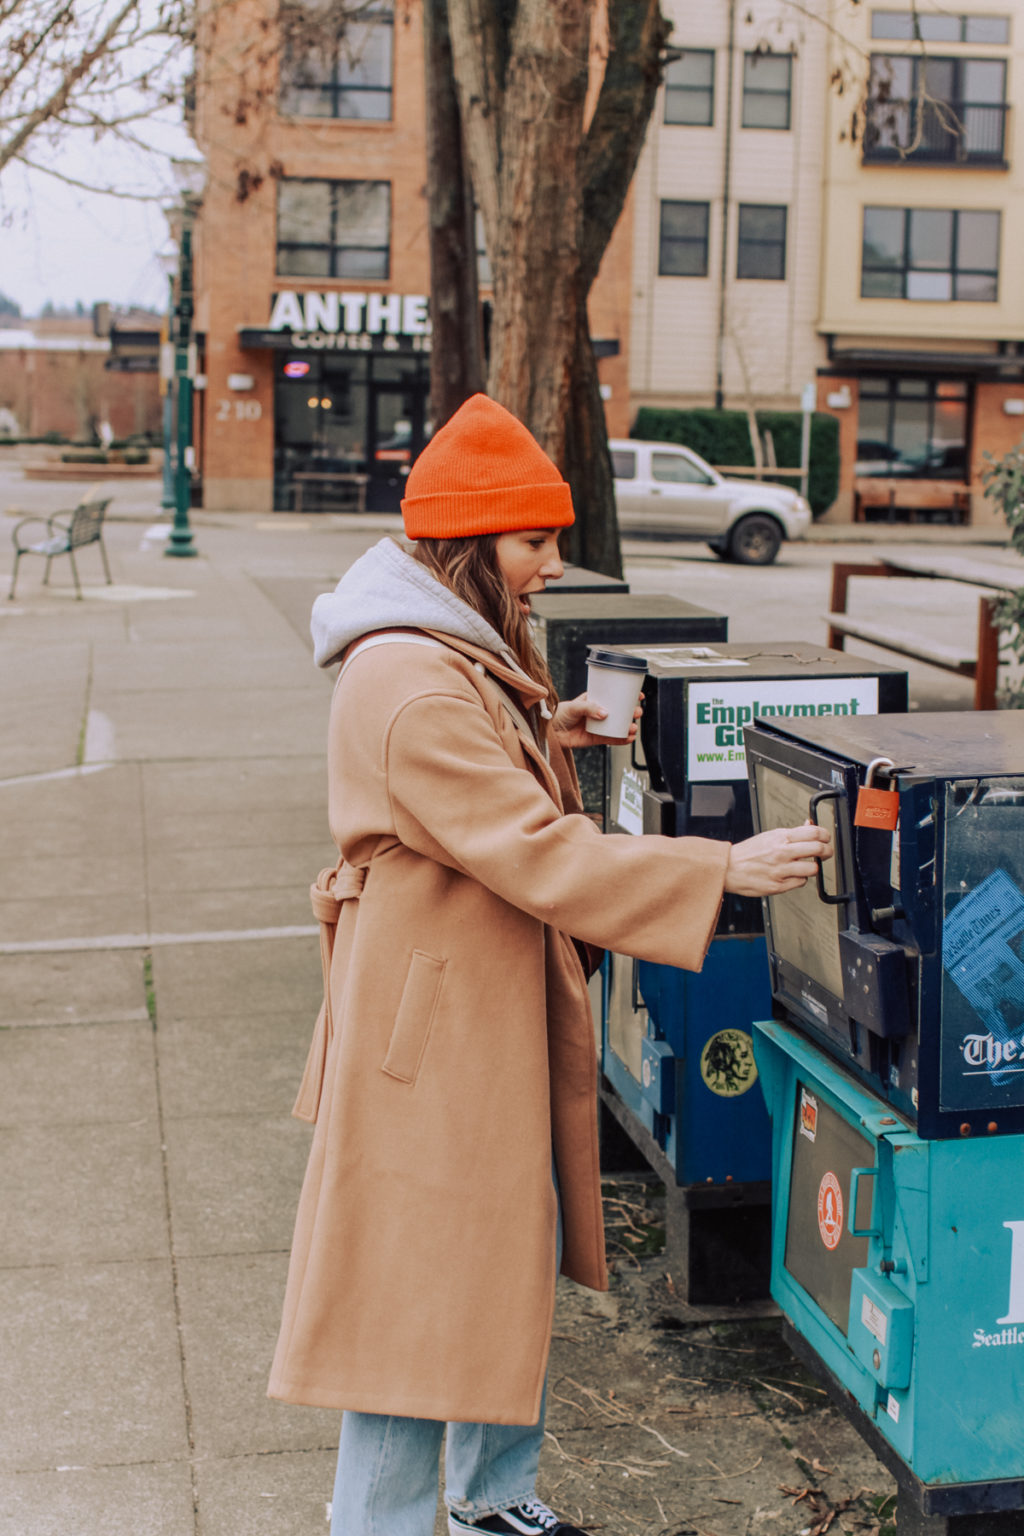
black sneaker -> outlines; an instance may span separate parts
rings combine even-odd
[[[578,1527],[563,1523],[548,1507],[535,1498],[474,1521],[448,1510],[448,1525],[450,1536],[471,1536],[475,1533],[485,1533],[489,1536],[588,1536]]]

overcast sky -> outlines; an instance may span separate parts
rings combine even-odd
[[[172,249],[161,199],[174,202],[173,179],[166,157],[122,150],[108,138],[96,144],[86,141],[66,145],[59,151],[37,140],[32,145],[33,159],[91,184],[128,185],[159,198],[150,202],[87,193],[47,175],[12,162],[4,170],[0,183],[0,292],[17,301],[26,317],[36,315],[48,299],[58,306],[73,306],[78,299],[88,308],[97,301],[162,308],[167,300],[167,280],[156,257],[159,251]],[[169,152],[193,158],[197,153],[183,129],[161,127],[161,136]]]

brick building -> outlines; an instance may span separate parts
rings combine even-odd
[[[70,441],[94,442],[101,422],[109,423],[115,438],[144,437],[159,443],[161,434],[161,406],[156,368],[143,370],[115,368],[110,338],[95,336],[91,317],[58,317],[22,321],[0,328],[0,407],[12,415],[20,435],[38,438],[52,433]]]
[[[194,133],[207,162],[208,180],[196,233],[196,325],[203,389],[197,393],[196,439],[205,507],[267,510],[337,504],[359,484],[369,509],[397,508],[408,467],[428,434],[430,347],[423,56],[419,6],[382,0],[334,46],[276,52],[267,94],[273,107],[254,115],[238,109],[239,74],[210,62],[244,54],[246,34],[274,22],[271,0],[216,10],[217,40],[200,48]],[[611,431],[628,431],[627,369],[631,248],[626,215],[619,224],[591,299],[591,325],[603,353],[600,366]]]

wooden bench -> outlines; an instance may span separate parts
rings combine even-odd
[[[999,652],[999,629],[995,617],[998,596],[985,594],[980,597],[976,650],[923,640],[917,634],[906,628],[878,624],[849,616],[846,611],[849,579],[854,576],[895,577],[917,574],[880,562],[872,565],[840,563],[833,564],[830,610],[824,617],[829,626],[827,643],[830,648],[843,650],[846,636],[975,680],[974,709],[995,710]]]
[[[305,499],[308,491],[321,487],[326,494],[321,499],[334,500],[336,504],[332,510],[360,512],[365,511],[366,488],[368,483],[368,475],[339,471],[333,472],[299,471],[292,476],[293,494],[293,509],[297,514],[305,510]],[[334,495],[329,494],[334,489]]]
[[[101,500],[85,501],[69,512],[59,512],[48,518],[30,517],[20,520],[11,533],[16,554],[8,598],[14,599],[19,565],[23,554],[35,554],[47,559],[42,584],[48,585],[51,562],[60,555],[68,555],[73,575],[77,599],[83,598],[75,558],[75,550],[94,543],[99,545],[107,583],[111,585],[112,579],[102,534],[104,518],[111,498]],[[46,528],[46,537],[29,543],[22,532],[33,524]]]
[[[888,522],[894,522],[897,510],[906,511],[910,522],[934,512],[946,512],[953,523],[968,522],[970,511],[970,490],[965,484],[957,482],[897,477],[862,477],[854,481],[854,522],[865,522],[867,509],[879,509],[885,511]]]

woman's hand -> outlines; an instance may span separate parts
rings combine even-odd
[[[588,719],[601,720],[607,718],[607,711],[597,703],[589,701],[586,692],[571,701],[564,701],[559,704],[552,723],[554,732],[563,746],[574,748],[613,744],[629,744],[635,740],[642,711],[642,702],[637,706],[628,736],[615,738],[603,735],[595,735],[587,729]]]
[[[798,827],[773,829],[731,846],[725,881],[725,891],[742,896],[768,896],[799,888],[816,874],[817,861],[832,856],[831,838],[826,830],[808,822]]]

